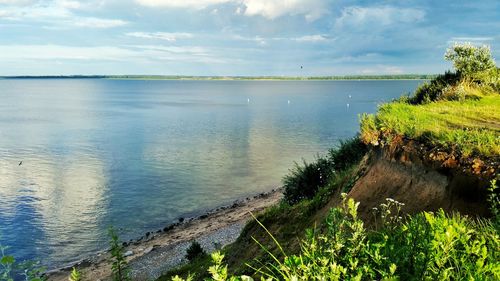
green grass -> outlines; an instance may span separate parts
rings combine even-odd
[[[500,155],[500,94],[485,94],[476,88],[472,88],[467,91],[472,93],[469,98],[459,101],[441,101],[418,105],[412,105],[405,102],[399,101],[382,105],[375,116],[363,116],[361,122],[361,134],[364,142],[375,144],[382,138],[389,136],[399,135],[428,142],[432,144],[450,148],[456,146],[465,157],[475,154],[488,157]]]
[[[254,268],[248,275],[255,277],[263,276],[268,280],[500,280],[500,239],[498,227],[490,220],[468,218],[457,214],[448,215],[441,211],[436,213],[426,212],[404,217],[400,214],[402,203],[389,199],[374,213],[379,219],[379,227],[375,229],[367,229],[357,215],[358,204],[352,199],[345,199],[340,206],[331,209],[323,225],[323,229],[308,229],[301,245],[301,250],[297,255],[285,251],[281,257],[277,257],[265,246],[261,247],[271,257],[270,261]],[[223,262],[224,255],[217,253],[212,255],[214,263],[208,270],[211,277],[204,280],[253,280],[246,276],[232,276]]]

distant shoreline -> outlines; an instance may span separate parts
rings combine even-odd
[[[437,76],[433,74],[406,74],[402,75],[355,75],[333,76],[260,76],[191,76],[147,75],[84,75],[40,76],[0,76],[0,79],[103,79],[126,80],[186,80],[215,81],[331,81],[354,80],[420,80],[431,79]]]

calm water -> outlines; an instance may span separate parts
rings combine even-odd
[[[99,80],[0,80],[0,242],[11,247],[10,252],[20,259],[39,257],[51,268],[79,259],[107,246],[106,230],[110,224],[118,228],[123,239],[138,237],[148,231],[159,229],[181,217],[199,214],[204,210],[226,204],[235,199],[276,187],[293,162],[313,158],[318,153],[323,153],[342,139],[353,136],[358,129],[358,113],[375,111],[377,104],[413,90],[422,81],[282,81],[143,81]]]

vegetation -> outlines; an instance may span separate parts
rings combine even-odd
[[[460,75],[449,71],[442,75],[439,75],[430,81],[422,84],[415,90],[413,97],[409,98],[407,102],[414,105],[427,103],[441,99],[446,88],[450,85],[455,85],[460,79]]]
[[[74,267],[73,266],[69,279],[69,281],[81,281],[81,273]]]
[[[192,261],[199,258],[207,255],[203,248],[202,247],[197,241],[193,241],[186,251],[186,258],[188,261]]]
[[[302,243],[300,255],[288,255],[283,251],[283,260],[268,252],[274,261],[254,268],[254,276],[260,276],[268,280],[498,280],[500,276],[500,235],[489,220],[475,220],[455,214],[447,216],[442,210],[436,213],[424,212],[413,216],[401,217],[399,211],[402,203],[390,199],[373,213],[379,218],[379,228],[368,231],[357,215],[358,204],[344,196],[341,206],[331,209],[325,222],[326,229],[322,232],[312,229],[306,230],[306,238]],[[216,253],[212,255],[214,263],[209,269],[211,280],[254,280],[248,276],[229,276],[227,266],[222,264],[223,255]],[[175,280],[183,280],[177,276]]]
[[[387,140],[389,136],[400,135],[442,147],[458,149],[465,156],[476,154],[487,156],[495,156],[500,154],[499,124],[500,120],[500,96],[484,96],[477,100],[469,99],[461,102],[445,101],[417,106],[402,102],[391,103],[382,105],[376,115],[364,115],[361,120],[361,133],[365,142],[377,145],[382,138]],[[467,90],[471,92],[475,90],[471,89]]]
[[[500,95],[498,83],[500,78],[488,47],[476,47],[468,44],[454,46],[446,52],[446,58],[452,60],[456,69],[456,73],[448,72],[419,87],[412,97],[404,97],[394,102],[382,105],[376,115],[362,115],[361,120],[361,137],[364,142],[376,145],[387,143],[397,136],[401,136],[422,141],[432,145],[458,151],[465,157],[475,156],[494,157],[500,155],[500,140],[498,136],[500,131]]]
[[[467,77],[471,77],[478,73],[489,71],[496,68],[494,60],[493,60],[489,46],[482,45],[484,46],[477,47],[469,43],[461,44],[456,43],[453,47],[449,48],[445,54],[445,59],[453,62],[454,67],[458,73],[462,76]]]
[[[345,170],[350,166],[358,162],[367,151],[367,147],[362,143],[358,137],[346,141],[342,141],[339,147],[330,150],[326,156],[322,157],[317,156],[316,162],[308,163],[304,160],[302,165],[295,163],[295,167],[291,169],[289,174],[285,176],[283,180],[284,196],[284,200],[289,204],[295,204],[304,199],[311,199],[321,188],[326,186],[331,180],[334,174]]]
[[[464,157],[475,155],[497,158],[500,153],[500,140],[498,136],[500,120],[500,100],[498,89],[498,69],[486,62],[475,66],[467,66],[467,60],[462,60],[461,47],[455,46],[446,56],[455,63],[456,72],[448,72],[435,78],[417,89],[415,94],[381,106],[377,114],[361,116],[361,138],[353,140],[311,163],[297,164],[284,179],[285,197],[283,202],[260,215],[246,226],[237,242],[212,256],[212,267],[207,257],[197,262],[195,267],[188,265],[165,276],[161,280],[184,280],[175,274],[198,280],[252,280],[259,277],[268,280],[500,280],[500,227],[500,203],[496,181],[492,182],[488,199],[493,217],[489,219],[474,219],[456,214],[424,212],[410,216],[399,213],[403,204],[391,199],[374,210],[374,224],[367,228],[357,214],[358,203],[345,197],[340,206],[335,208],[334,192],[349,191],[359,176],[357,164],[366,151],[365,143],[376,145],[390,144],[393,139],[399,136],[423,141],[431,146],[444,147],[457,151]],[[315,225],[313,229],[307,230],[299,243],[294,243],[299,238],[294,230]],[[316,227],[314,220],[326,212],[325,222]],[[484,60],[484,50],[477,57],[475,50],[469,58]],[[460,60],[465,61],[459,66],[455,62]],[[259,252],[250,243],[258,245]],[[261,231],[256,230],[260,224]]]
[[[10,255],[6,255],[6,250],[8,250],[8,247],[0,245],[0,281],[12,281],[17,280],[22,277],[25,281],[43,281],[47,279],[42,275],[45,271],[44,267],[40,266],[39,262],[29,261],[17,262],[14,257]]]
[[[110,238],[110,250],[112,258],[112,265],[113,281],[119,281],[130,280],[129,276],[128,267],[124,254],[124,246],[121,244],[114,228],[110,227],[108,231]]]

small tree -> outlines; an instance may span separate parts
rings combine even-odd
[[[479,46],[475,46],[470,43],[455,43],[452,47],[448,48],[445,54],[445,59],[452,62],[456,71],[465,77],[471,77],[475,74],[481,72],[490,70],[495,68],[495,62],[491,54],[490,47],[486,45]]]
[[[111,238],[110,242],[112,259],[112,263],[113,281],[120,281],[129,280],[127,264],[124,253],[124,248],[122,244],[121,244],[114,228],[110,227],[108,231],[110,238]]]

